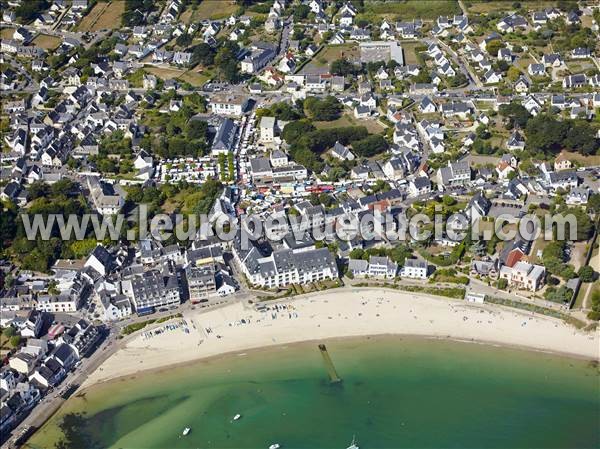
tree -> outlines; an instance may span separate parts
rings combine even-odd
[[[578,274],[579,279],[583,282],[593,282],[595,273],[592,267],[590,266],[582,266],[579,271]]]
[[[516,67],[512,66],[508,68],[507,74],[507,78],[512,82],[514,82],[518,80],[518,79],[521,75],[521,71]]]
[[[37,16],[45,10],[49,8],[49,3],[45,0],[28,0],[21,3],[15,10],[15,15],[21,22],[26,23],[33,21]]]
[[[577,151],[583,155],[594,155],[600,146],[595,134],[594,130],[586,121],[575,120],[567,131],[563,144],[566,147]]]
[[[570,289],[563,285],[557,288],[553,287],[549,287],[544,294],[544,298],[549,301],[561,303],[565,303],[571,300],[574,291]]]
[[[498,288],[503,290],[507,288],[508,284],[508,283],[507,279],[503,278],[500,278],[497,283],[497,286]]]
[[[193,139],[205,139],[208,131],[208,125],[206,121],[200,120],[190,120],[186,127],[186,134],[188,138]]]
[[[330,69],[332,74],[341,76],[345,76],[354,75],[357,73],[358,69],[353,63],[346,58],[341,58],[332,62]]]
[[[600,193],[594,193],[589,196],[587,207],[589,211],[596,214],[600,213]]]
[[[192,36],[188,33],[183,32],[185,33],[179,35],[176,40],[176,44],[181,47],[186,47],[192,43]]]
[[[498,51],[502,48],[504,48],[504,43],[500,40],[499,39],[495,39],[490,42],[486,45],[486,49],[489,54],[494,57],[497,57]]]
[[[13,348],[17,348],[20,345],[21,341],[21,336],[17,335],[12,335],[14,336],[10,337],[10,344]]]
[[[302,4],[297,6],[294,8],[293,19],[294,17],[294,22],[298,22],[303,20],[307,18],[307,17],[310,12],[310,8],[307,4]]]
[[[359,155],[363,157],[371,157],[375,155],[383,152],[387,150],[389,146],[385,138],[381,135],[370,135],[364,139],[357,141],[352,144],[354,151]]]
[[[569,128],[569,124],[564,121],[559,121],[546,114],[541,114],[528,120],[525,130],[527,138],[527,147],[538,149],[546,153],[557,154],[562,148],[562,143],[565,138]]]
[[[301,136],[306,134],[316,129],[309,121],[305,120],[299,120],[286,124],[282,132],[282,136],[285,141],[289,144],[296,142]]]
[[[323,121],[329,121],[336,120],[341,114],[343,107],[339,100],[333,96],[330,95],[322,99],[315,97],[307,97],[304,103],[304,108],[309,116],[314,119],[317,119]]]
[[[192,54],[192,65],[200,64],[204,66],[209,66],[213,64],[215,59],[215,53],[212,47],[204,42],[193,47]]]
[[[499,111],[501,115],[509,119],[509,124],[508,128],[510,129],[514,128],[515,125],[523,129],[527,124],[530,118],[532,117],[525,107],[520,104],[516,103],[511,103],[509,104],[500,106]]]
[[[16,331],[14,327],[9,325],[4,330],[3,328],[2,335],[5,337],[9,338],[15,335],[16,333]]]

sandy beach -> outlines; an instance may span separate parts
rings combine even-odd
[[[554,352],[596,360],[600,359],[600,333],[580,331],[558,319],[491,305],[477,305],[458,300],[452,300],[384,289],[342,289],[323,292],[281,302],[265,304],[268,310],[258,311],[238,303],[208,311],[189,311],[180,319],[140,331],[129,339],[123,348],[110,357],[83,383],[82,388],[120,377],[133,375],[142,371],[163,368],[203,358],[270,346],[312,340],[326,340],[332,338],[390,334],[448,338],[485,343],[524,347],[535,350]]]

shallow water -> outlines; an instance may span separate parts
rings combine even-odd
[[[29,443],[36,448],[53,448],[61,433],[57,425],[67,412],[83,412],[85,417],[84,431],[88,447],[135,449],[192,448],[265,448],[276,442],[286,448],[347,448],[355,434],[360,448],[600,448],[600,378],[597,366],[585,361],[552,355],[476,344],[415,338],[372,337],[329,341],[327,347],[343,382],[335,386],[329,383],[322,358],[315,343],[304,343],[221,357],[116,381],[90,388],[84,396],[72,398]],[[181,437],[182,428],[190,426],[189,436]],[[243,416],[239,421],[231,421],[236,412]]]

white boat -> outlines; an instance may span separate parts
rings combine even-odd
[[[187,427],[183,430],[182,435],[184,436],[188,435],[191,430],[191,428]]]
[[[273,444],[272,443],[269,447],[269,449],[279,449],[281,446],[277,443]]]
[[[233,418],[234,421],[236,421],[240,419],[241,417],[241,415],[240,414],[236,414]]]
[[[351,445],[346,449],[359,449],[359,447],[356,443],[354,435],[353,438]]]

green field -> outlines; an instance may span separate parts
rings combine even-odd
[[[512,1],[489,1],[465,0],[464,4],[469,13],[481,13],[486,14],[491,12],[504,11],[511,11],[515,9]],[[536,0],[524,0],[519,2],[522,8],[534,10],[542,9],[556,6],[557,1]]]
[[[433,20],[442,15],[448,15],[461,14],[461,9],[456,0],[429,0],[425,1],[419,0],[407,0],[405,1],[365,1],[364,9],[364,13],[358,15],[357,19],[364,18],[370,20],[385,18],[407,20],[417,19],[429,20]]]
[[[361,120],[356,119],[355,117],[348,113],[343,115],[339,119],[332,121],[318,121],[313,124],[319,129],[337,128],[341,127],[358,126],[363,126],[367,128],[368,132],[373,134],[377,134],[381,133],[385,129],[375,119]]]
[[[227,0],[203,0],[193,12],[190,18],[189,13],[185,12],[182,15],[185,22],[196,21],[203,19],[210,19],[212,20],[225,19],[232,15],[239,9],[239,5],[235,1]]]

